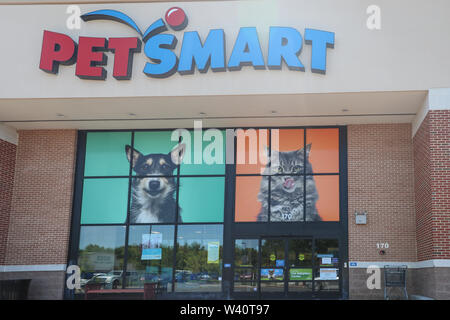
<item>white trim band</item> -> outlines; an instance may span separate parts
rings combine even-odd
[[[450,259],[432,259],[434,260],[429,260],[414,262],[405,262],[387,261],[369,262],[349,261],[349,268],[367,268],[370,266],[377,266],[382,268],[386,265],[395,266],[405,265],[409,268],[414,269],[424,268],[443,267],[450,267]]]
[[[434,88],[429,90],[429,109],[432,110],[450,110],[450,88]]]
[[[47,265],[10,265],[0,266],[0,272],[29,272],[48,271],[65,271],[66,269],[66,264],[49,264]]]
[[[427,115],[430,110],[450,110],[450,88],[434,88],[429,90],[426,98],[422,106],[418,111],[415,117],[412,122],[412,137],[414,137]]]

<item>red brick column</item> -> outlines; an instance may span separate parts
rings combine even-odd
[[[6,254],[5,264],[10,265],[65,264],[67,259],[67,251],[69,238],[76,148],[76,130],[34,130],[32,131],[19,131],[19,141],[17,151],[16,171],[9,225],[8,244]]]
[[[414,205],[414,175],[413,148],[410,124],[365,124],[365,125],[348,125],[348,216],[349,258],[350,262],[378,264],[382,266],[394,262],[416,262],[416,223]],[[383,289],[369,290],[366,283],[368,276],[365,267],[357,267],[349,269],[349,293],[351,299],[383,299]],[[354,212],[367,211],[367,225],[356,225]],[[376,247],[379,242],[390,244],[384,255],[380,255],[380,249]],[[408,291],[413,292],[411,277],[413,273],[409,272],[407,281]]]
[[[348,125],[348,203],[349,235],[349,261],[364,261],[368,262],[385,261],[396,261],[407,262],[416,261],[416,242],[414,200],[414,184],[413,151],[410,124],[368,124],[364,125]],[[367,211],[367,225],[356,225],[354,212]],[[389,246],[385,255],[380,255],[376,244],[380,242],[388,242]]]
[[[0,265],[4,264],[7,243],[9,220],[10,216],[12,195],[14,179],[14,173],[16,157],[16,145],[2,140],[0,140]]]
[[[15,169],[15,174],[8,228],[6,252],[3,263],[5,272],[0,272],[0,279],[31,279],[28,298],[33,299],[61,299],[63,295],[65,275],[64,266],[67,262],[67,253],[69,241],[76,152],[76,142],[77,132],[73,130],[34,130],[32,131],[19,131],[19,139]]]
[[[414,140],[415,186],[418,261],[433,259],[450,259],[450,137],[450,110],[430,110],[416,133]]]

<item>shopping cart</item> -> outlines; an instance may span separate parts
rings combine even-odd
[[[384,277],[385,281],[384,294],[384,299],[387,300],[391,299],[391,297],[388,293],[388,288],[392,288],[396,287],[398,288],[402,288],[406,300],[408,300],[408,296],[406,286],[406,276],[407,266],[405,265],[399,266],[395,266],[385,265],[384,268]]]

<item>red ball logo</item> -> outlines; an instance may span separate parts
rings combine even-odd
[[[168,25],[174,30],[178,31],[184,29],[187,25],[188,22],[187,17],[185,13],[181,8],[177,7],[173,7],[169,9],[168,9],[165,15],[165,19]]]

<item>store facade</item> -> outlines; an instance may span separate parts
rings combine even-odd
[[[1,200],[0,279],[31,279],[30,298],[84,299],[87,286],[137,297],[148,283],[159,283],[161,299],[350,299],[383,297],[383,265],[408,265],[407,284],[409,294],[449,299],[450,265],[449,216],[450,63],[444,58],[450,47],[441,41],[440,31],[450,26],[444,14],[449,7],[444,1],[407,3],[408,20],[404,16],[406,1],[380,3],[381,28],[371,28],[378,11],[363,1],[324,1],[323,5],[288,0],[270,1],[121,2],[78,4],[0,3],[0,26],[10,50],[2,53],[2,88],[0,96],[0,136],[2,196]],[[411,51],[411,39],[423,39],[423,45]],[[411,19],[420,20],[423,24],[405,27]],[[18,16],[28,22],[19,26]]]

